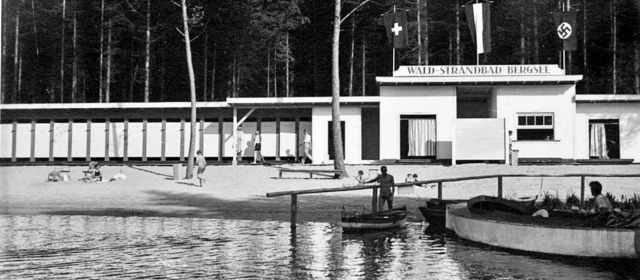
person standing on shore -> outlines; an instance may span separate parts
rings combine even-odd
[[[203,183],[206,183],[206,177],[204,174],[205,168],[206,170],[207,165],[206,161],[201,150],[196,151],[195,165],[197,166],[197,179],[198,177],[200,183],[200,187],[202,187]]]
[[[301,161],[302,164],[304,165],[307,158],[312,161],[313,161],[313,159],[310,153],[311,147],[311,137],[307,129],[304,129],[304,137],[302,145],[303,145],[304,155]]]
[[[367,183],[378,182],[380,186],[380,192],[378,202],[378,211],[382,211],[385,201],[386,201],[389,210],[393,209],[393,202],[394,188],[395,184],[393,176],[387,173],[387,167],[382,165],[381,170],[381,174],[375,178],[366,182]]]
[[[238,126],[237,131],[236,150],[236,154],[237,154],[236,158],[238,162],[242,161],[243,151],[243,142],[244,134],[243,130],[241,126]]]
[[[260,162],[264,163],[264,159],[261,153],[261,135],[259,130],[258,129],[255,133],[254,140],[254,157],[253,164],[255,164],[258,162],[258,158]]]

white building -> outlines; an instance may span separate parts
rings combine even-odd
[[[341,120],[343,124],[345,162],[353,164],[383,160],[388,161],[440,162],[483,161],[503,162],[508,160],[508,131],[512,131],[512,148],[518,150],[521,162],[640,161],[640,96],[604,95],[576,95],[576,85],[583,77],[579,75],[567,75],[555,65],[482,65],[478,66],[402,66],[390,77],[377,77],[381,95],[368,97],[341,97]],[[190,102],[173,103],[27,104],[2,104],[0,108],[0,161],[147,161],[184,160],[188,150]],[[301,155],[302,131],[306,128],[311,132],[314,164],[328,164],[332,162],[331,123],[331,97],[293,97],[289,98],[229,98],[224,102],[199,102],[196,148],[202,150],[207,158],[223,161],[233,159],[235,147],[234,125],[241,125],[244,136],[241,144],[244,158],[253,156],[252,134],[259,129],[263,134],[263,155],[269,160],[298,161]]]

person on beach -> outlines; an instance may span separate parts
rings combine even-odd
[[[408,173],[406,178],[405,179],[405,183],[408,183],[413,182],[413,178],[411,173]]]
[[[355,176],[352,182],[350,179],[350,181],[344,184],[343,183],[343,187],[349,187],[363,185],[366,183],[366,179],[364,177],[364,173],[361,169],[360,171],[359,169],[358,174],[356,177]]]
[[[381,169],[381,174],[375,178],[366,182],[367,183],[378,182],[380,186],[379,191],[380,191],[378,203],[378,211],[382,211],[385,202],[385,200],[390,211],[393,207],[393,203],[394,187],[395,185],[393,176],[387,173],[387,167],[382,165]]]
[[[243,151],[243,140],[244,134],[243,130],[241,126],[240,125],[237,129],[236,149],[236,153],[237,155],[236,157],[237,161],[242,161]]]
[[[307,129],[304,129],[304,137],[302,145],[303,145],[304,155],[301,160],[301,163],[304,165],[306,161],[307,158],[312,161],[313,161],[312,157],[310,153],[311,147],[311,137]]]
[[[206,178],[204,174],[207,164],[205,159],[201,150],[196,151],[195,165],[197,166],[197,178],[199,179],[200,187],[202,187],[203,183],[206,183]]]
[[[509,165],[513,165],[513,148],[512,143],[513,139],[512,138],[513,133],[510,129],[508,132],[508,141],[509,161]]]
[[[258,129],[255,133],[254,140],[254,157],[253,164],[255,164],[258,162],[258,158],[260,162],[264,163],[264,159],[261,153],[261,135],[259,130]]]
[[[608,198],[602,194],[602,186],[600,182],[596,181],[589,182],[591,192],[594,197],[594,206],[591,212],[598,214],[605,214],[612,211],[613,209],[612,205]]]

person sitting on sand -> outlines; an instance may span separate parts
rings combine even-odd
[[[414,182],[413,178],[411,173],[408,173],[406,178],[405,179],[405,183],[409,183]]]
[[[100,164],[96,162],[90,162],[88,171],[84,171],[85,175],[83,179],[84,182],[94,182],[101,181],[102,177],[100,169]]]
[[[589,182],[591,192],[594,197],[594,206],[591,211],[592,213],[601,214],[607,213],[612,211],[613,209],[612,205],[608,198],[602,194],[602,186],[600,182],[596,181]]]
[[[353,186],[364,185],[366,180],[364,177],[364,173],[361,169],[360,171],[359,169],[358,174],[356,177],[354,177],[353,181],[343,184],[344,187],[349,187]]]

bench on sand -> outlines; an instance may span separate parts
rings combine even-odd
[[[313,179],[313,174],[320,174],[333,177],[335,174],[339,174],[341,178],[343,172],[345,171],[341,170],[337,170],[315,169],[294,169],[282,168],[280,169],[279,170],[279,178],[282,178],[283,173],[308,173],[311,179],[312,177]]]

